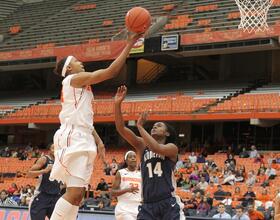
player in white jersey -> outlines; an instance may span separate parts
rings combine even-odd
[[[112,196],[117,196],[118,201],[117,205],[115,209],[115,214],[116,220],[136,220],[138,212],[138,207],[141,201],[141,173],[137,168],[136,153],[133,151],[128,151],[125,155],[125,163],[127,167],[119,170],[116,175],[112,188]]]
[[[133,34],[128,37],[126,46],[121,53],[111,64],[108,68],[99,70],[92,72],[86,72],[82,63],[73,56],[69,56],[58,62],[55,72],[64,78],[62,82],[62,90],[61,99],[62,109],[59,115],[61,126],[54,135],[55,157],[55,162],[49,179],[61,181],[67,185],[66,193],[60,198],[56,204],[51,220],[72,220],[76,219],[80,203],[84,195],[85,190],[89,183],[92,172],[94,160],[97,152],[96,141],[92,135],[93,129],[93,110],[92,106],[93,96],[90,85],[99,83],[117,76],[123,66],[130,51],[134,44],[141,35],[139,34]]]

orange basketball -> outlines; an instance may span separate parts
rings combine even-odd
[[[143,33],[148,29],[151,24],[151,16],[149,12],[149,11],[144,8],[140,7],[134,7],[127,12],[125,19],[125,23],[127,28],[130,32],[139,33]]]

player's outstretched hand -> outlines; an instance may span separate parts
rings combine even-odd
[[[128,33],[127,41],[129,45],[133,46],[137,41],[138,39],[144,36],[144,33]]]
[[[143,127],[147,120],[148,116],[148,112],[143,112],[145,113],[142,113],[138,119],[137,123],[137,127],[140,127],[138,126]]]
[[[117,94],[116,92],[115,99],[115,103],[120,103],[125,99],[127,92],[127,87],[123,85],[123,86],[118,87]]]

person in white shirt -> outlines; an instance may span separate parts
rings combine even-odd
[[[117,76],[125,63],[131,49],[136,42],[143,34],[130,34],[125,47],[117,58],[111,63],[109,67],[91,72],[86,72],[83,63],[73,56],[69,56],[60,60],[57,64],[55,71],[58,75],[64,78],[62,82],[61,101],[62,108],[59,114],[59,118],[61,126],[56,132],[54,136],[55,160],[50,176],[50,180],[56,180],[65,183],[67,187],[66,192],[57,202],[50,220],[76,220],[78,212],[79,206],[84,196],[85,191],[90,182],[91,176],[93,169],[93,165],[97,152],[96,139],[92,135],[94,130],[93,123],[93,94],[90,85],[94,85]],[[104,145],[101,150],[104,152]]]
[[[241,220],[250,220],[249,216],[244,213],[244,209],[243,206],[237,206],[235,209],[236,213],[237,214],[233,216],[232,219]]]
[[[250,154],[250,158],[256,158],[258,154],[258,152],[254,144],[253,146],[252,144]]]
[[[191,155],[189,155],[189,159],[191,162],[193,164],[197,162],[197,157],[194,152],[191,152]]]
[[[227,213],[225,211],[225,205],[223,203],[219,203],[218,208],[218,212],[220,212],[212,217],[212,218],[217,219],[231,219],[231,216]]]
[[[208,186],[208,184],[205,180],[205,177],[201,177],[200,181],[197,185],[200,189],[204,191],[204,189],[205,191]]]
[[[269,179],[274,179],[276,176],[276,170],[270,166],[272,165],[270,164],[269,164],[265,172],[265,175],[268,176]]]
[[[137,168],[136,153],[133,151],[128,151],[125,155],[125,164],[127,167],[119,170],[116,174],[114,182],[112,188],[112,196],[116,196],[118,200],[115,210],[115,216],[116,220],[136,220],[138,212],[138,207],[141,201],[141,173]]]

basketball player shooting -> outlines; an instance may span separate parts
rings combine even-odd
[[[174,144],[176,137],[175,131],[171,126],[164,122],[156,122],[149,134],[143,127],[147,118],[147,114],[143,114],[138,118],[137,127],[141,137],[138,136],[131,130],[125,126],[121,110],[121,104],[126,97],[127,89],[124,85],[118,88],[115,98],[115,119],[116,127],[120,135],[130,144],[136,149],[138,154],[141,155],[142,197],[143,201],[142,206],[139,206],[139,212],[137,218],[139,220],[152,220],[156,219],[167,220],[181,220],[185,219],[184,215],[182,211],[183,206],[180,200],[180,198],[175,195],[175,190],[176,186],[172,183],[176,183],[174,175],[174,171],[178,156],[178,147]]]
[[[93,130],[93,110],[92,106],[93,96],[90,85],[99,83],[117,76],[124,64],[131,49],[141,34],[132,34],[128,36],[127,44],[121,53],[108,68],[99,70],[92,72],[86,72],[82,63],[73,56],[69,56],[59,61],[55,70],[57,74],[64,78],[62,82],[62,86],[61,101],[62,109],[59,115],[61,125],[54,135],[55,157],[55,162],[51,172],[50,179],[60,181],[67,185],[66,193],[57,201],[51,220],[74,220],[76,219],[80,203],[84,195],[85,190],[89,184],[93,168],[93,165],[97,152],[96,142],[92,134]]]

